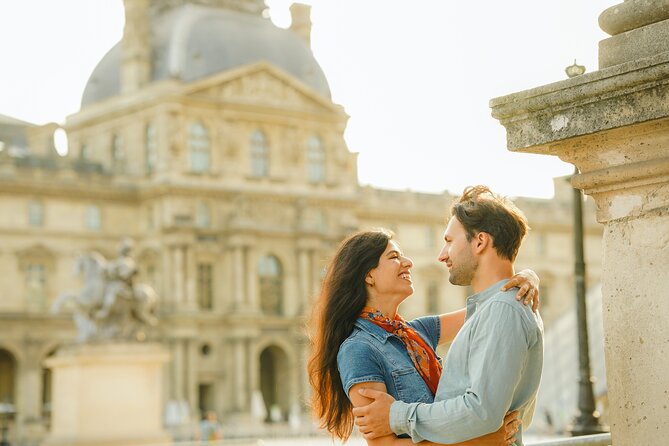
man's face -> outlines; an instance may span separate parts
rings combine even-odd
[[[451,217],[444,234],[444,245],[439,255],[438,261],[445,263],[449,271],[449,280],[453,285],[467,286],[471,284],[478,266],[478,261],[473,252],[474,238],[470,241],[467,240],[466,232],[463,226],[456,217]]]

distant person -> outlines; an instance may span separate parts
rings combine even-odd
[[[425,440],[450,444],[482,436],[499,428],[503,416],[510,411],[519,411],[523,426],[528,427],[533,416],[543,363],[543,325],[539,314],[518,303],[514,291],[505,291],[514,273],[513,264],[528,228],[525,216],[509,200],[492,193],[485,185],[466,188],[462,196],[452,206],[450,219],[444,235],[444,246],[438,259],[448,267],[450,283],[461,286],[471,286],[475,294],[468,298],[466,321],[451,345],[445,360],[445,367],[433,402],[414,402],[396,401],[396,396],[367,387],[351,400],[370,404],[353,409],[357,424],[365,438],[370,440],[391,434],[409,434],[414,442]],[[522,445],[522,430],[519,430],[515,445]]]
[[[318,300],[313,322],[313,352],[309,364],[309,378],[314,391],[312,400],[314,409],[324,428],[344,441],[350,436],[354,421],[352,407],[366,404],[369,400],[359,395],[357,389],[366,388],[388,391],[394,398],[409,402],[432,402],[441,371],[441,363],[435,352],[437,345],[449,342],[456,336],[465,319],[465,309],[437,316],[429,316],[405,322],[397,312],[399,305],[414,292],[411,274],[412,261],[403,254],[389,232],[380,230],[357,233],[344,240],[329,265]],[[505,417],[504,412],[500,415],[495,428],[462,445],[479,446],[497,446],[510,444],[518,427],[517,411]],[[507,285],[507,289],[520,284],[517,298],[528,297],[528,302],[538,303],[538,277],[530,270],[515,276]],[[369,445],[395,444],[412,445],[410,438],[401,439],[392,434],[382,438],[368,441]]]
[[[204,418],[200,422],[198,431],[196,435],[196,440],[199,440],[203,442],[214,441],[219,440],[223,438],[222,427],[221,423],[218,421],[216,412],[212,411],[207,411]]]

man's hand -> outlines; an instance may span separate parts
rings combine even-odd
[[[352,413],[355,417],[355,423],[358,427],[364,438],[368,440],[387,435],[393,434],[389,421],[390,407],[395,400],[387,393],[371,389],[364,388],[359,390],[359,394],[374,401],[368,405],[354,408]]]

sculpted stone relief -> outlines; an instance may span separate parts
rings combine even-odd
[[[308,111],[321,111],[323,106],[267,71],[258,71],[233,80],[200,93],[199,94],[224,101],[260,104],[274,106],[278,108],[290,108]]]

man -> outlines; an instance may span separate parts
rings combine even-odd
[[[138,268],[136,263],[130,255],[133,247],[133,243],[131,239],[127,238],[121,241],[118,258],[108,264],[106,272],[107,280],[101,309],[96,314],[96,318],[100,319],[104,319],[108,317],[118,298],[131,299],[134,297],[133,281],[138,272]]]
[[[439,443],[455,443],[464,441],[498,430],[507,411],[518,410],[524,426],[528,427],[532,418],[543,362],[543,325],[539,315],[517,301],[513,290],[502,292],[501,288],[514,273],[513,263],[528,227],[525,217],[511,202],[493,193],[485,185],[466,188],[463,196],[452,205],[450,219],[444,234],[444,245],[438,259],[448,267],[450,283],[462,286],[471,286],[476,294],[468,297],[466,322],[449,349],[434,401],[430,404],[395,401],[389,394],[369,389],[360,390],[361,395],[374,400],[370,405],[353,409],[357,424],[367,440],[392,433],[410,435],[414,442],[428,440]],[[518,431],[516,445],[522,445],[522,431]]]

